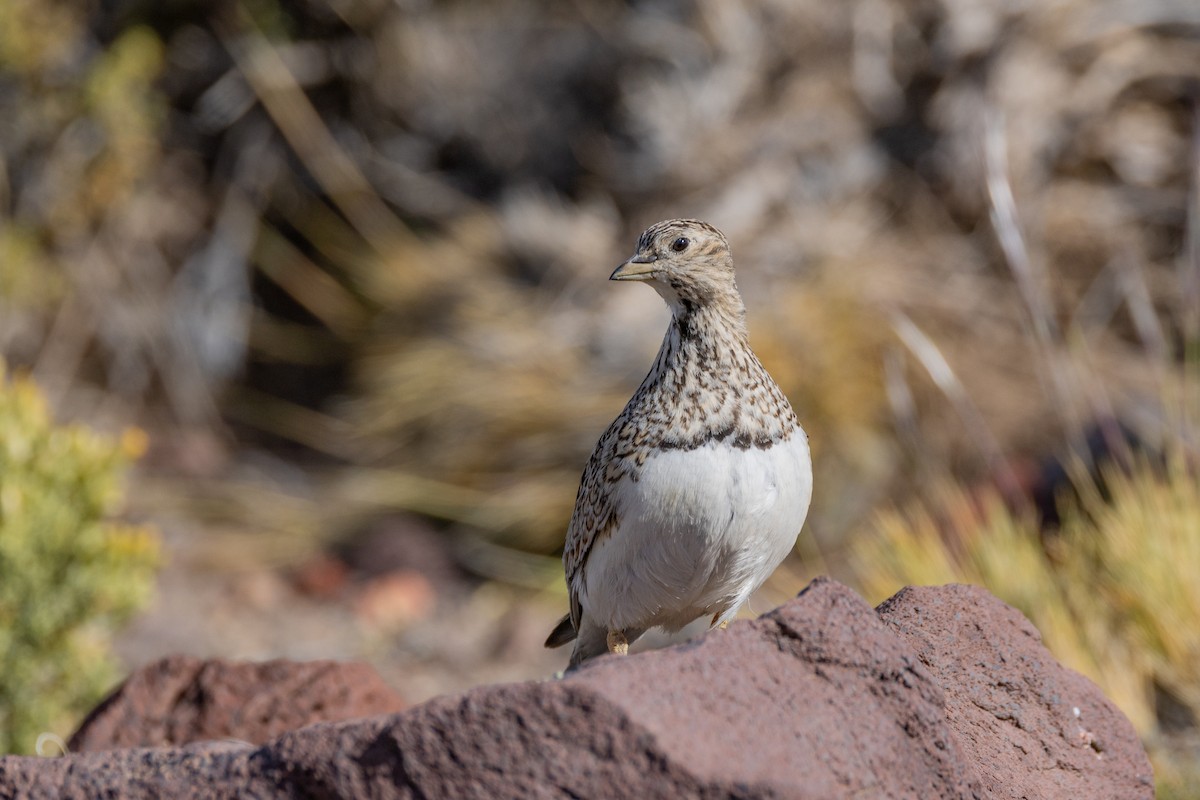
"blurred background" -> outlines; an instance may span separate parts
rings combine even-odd
[[[665,217],[700,217],[722,228],[733,245],[755,350],[792,400],[813,441],[817,495],[796,552],[751,604],[760,614],[828,572],[878,602],[909,582],[980,582],[1030,615],[1059,659],[1093,678],[1131,718],[1153,753],[1162,796],[1200,797],[1200,731],[1200,6],[1188,0],[1009,2],[994,0],[721,1],[236,0],[3,0],[0,10],[0,351],[8,370],[0,398],[0,610],[14,625],[0,640],[0,745],[25,753],[42,730],[64,734],[125,671],[162,655],[368,659],[412,702],[486,682],[544,677],[566,662],[540,643],[567,603],[558,557],[583,462],[651,364],[668,317],[653,291],[605,282],[645,226]]]

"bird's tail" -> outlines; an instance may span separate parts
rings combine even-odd
[[[559,622],[550,634],[544,643],[544,647],[551,649],[560,647],[576,639],[578,634],[571,620],[570,614],[566,614]]]

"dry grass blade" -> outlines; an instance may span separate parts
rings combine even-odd
[[[1060,339],[1060,333],[1047,298],[1044,275],[1040,273],[1030,255],[1019,222],[1016,203],[1008,173],[1007,140],[1003,113],[993,106],[988,109],[985,125],[986,182],[990,204],[990,216],[992,224],[1027,308],[1037,341],[1046,347]]]
[[[1187,210],[1186,247],[1183,255],[1178,261],[1179,276],[1181,324],[1185,340],[1194,348],[1200,348],[1200,102],[1193,109],[1189,176],[1190,180]],[[1200,357],[1193,356],[1192,361],[1200,361]]]
[[[487,493],[401,470],[379,470],[359,469],[350,481],[341,484],[337,494],[348,507],[370,510],[389,508],[419,513],[432,518],[474,525],[484,530],[498,530],[509,524],[511,520],[483,513],[490,497]]]
[[[951,403],[982,455],[997,485],[1010,501],[1016,503],[1024,502],[1020,486],[1010,468],[998,442],[947,361],[935,343],[915,325],[910,318],[901,312],[892,312],[892,327],[901,341],[917,359],[937,386]]]
[[[1073,357],[1056,322],[1045,275],[1031,256],[1019,223],[1017,207],[1008,172],[1007,139],[1003,114],[990,106],[986,118],[985,145],[987,184],[992,225],[1001,244],[1007,265],[1014,276],[1024,303],[1031,331],[1028,339],[1035,357],[1035,363],[1045,384],[1052,388],[1053,408],[1062,417],[1063,427],[1073,455],[1067,462],[1069,467],[1086,466],[1088,449],[1083,437],[1085,426],[1095,419],[1111,419],[1114,411],[1103,383],[1088,372],[1086,358]],[[1072,474],[1077,481],[1089,481],[1086,470]],[[1086,349],[1086,337],[1080,337],[1079,344]]]
[[[562,563],[560,558],[540,555],[496,544],[483,537],[472,535],[464,535],[458,539],[455,548],[456,555],[464,566],[481,576],[516,586],[551,592],[565,597],[565,584],[562,579]]]
[[[1179,258],[1178,265],[1182,273],[1179,277],[1181,326],[1183,341],[1183,367],[1181,399],[1183,413],[1180,418],[1184,440],[1195,442],[1200,435],[1196,426],[1200,424],[1200,103],[1197,103],[1192,116],[1191,158],[1185,257]]]
[[[297,246],[276,230],[264,226],[260,228],[256,256],[256,262],[263,274],[277,284],[335,335],[345,341],[355,340],[366,323],[366,313],[361,302],[327,272],[303,254]]]
[[[1055,410],[1062,415],[1068,436],[1077,437],[1084,421],[1076,408],[1077,402],[1087,395],[1076,390],[1070,379],[1072,367],[1061,348],[1062,337],[1054,318],[1053,308],[1048,299],[1045,278],[1031,257],[1019,223],[1017,208],[1008,173],[1007,140],[1003,113],[991,105],[985,119],[985,143],[986,177],[991,221],[1005,256],[1005,260],[1017,283],[1033,333],[1030,338],[1043,379],[1053,390]],[[1082,447],[1082,442],[1076,440],[1073,445],[1078,449]]]
[[[1132,318],[1142,346],[1156,365],[1165,365],[1170,356],[1170,351],[1163,327],[1154,306],[1146,281],[1144,271],[1130,253],[1123,253],[1112,265],[1121,291]]]
[[[889,349],[884,356],[885,388],[897,430],[915,451],[919,451],[917,444],[919,440],[919,431],[916,406],[912,391],[905,376],[901,358],[895,349]]]
[[[410,233],[381,200],[353,160],[344,152],[278,52],[254,25],[250,16],[240,3],[234,6],[236,25],[218,23],[223,30],[224,43],[247,81],[284,136],[333,201],[366,241],[381,249],[393,243],[412,239]]]
[[[233,393],[226,411],[234,419],[287,440],[303,444],[318,452],[349,461],[363,456],[363,448],[353,440],[351,428],[345,422],[339,419],[261,392],[243,388]]]

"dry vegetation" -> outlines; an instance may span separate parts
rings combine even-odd
[[[852,578],[859,553],[873,552],[872,591],[918,576],[978,578],[1030,610],[1050,591],[1043,630],[1052,647],[1103,682],[1150,738],[1160,735],[1144,677],[1196,713],[1197,676],[1166,673],[1144,642],[1156,628],[1200,628],[1199,610],[1158,580],[1152,600],[1103,595],[1127,620],[1079,626],[1081,580],[1143,581],[1152,564],[1182,579],[1199,568],[1194,550],[1158,559],[1169,541],[1154,493],[1193,491],[1200,424],[1200,201],[1197,194],[1200,13],[1188,3],[863,0],[854,3],[784,2],[398,2],[323,0],[184,6],[173,13],[131,3],[112,13],[82,2],[11,0],[0,7],[0,96],[9,112],[0,125],[0,353],[31,370],[64,414],[110,425],[134,419],[159,431],[159,461],[190,478],[144,477],[153,506],[215,525],[274,533],[221,558],[285,560],[397,510],[437,521],[472,571],[513,585],[556,586],[558,547],[585,455],[650,362],[666,317],[653,293],[603,282],[643,226],[665,216],[700,216],[722,227],[734,245],[756,349],[793,400],[814,440],[818,486],[802,556],[768,588],[777,599],[818,569]],[[1126,504],[1091,501],[1044,545],[1034,513],[1053,507],[1053,458],[1089,497],[1087,433],[1119,429],[1133,432],[1142,456],[1171,455],[1171,481],[1116,479]],[[288,465],[245,470],[245,454],[263,446],[286,454]],[[985,511],[955,517],[946,495],[986,497]],[[1186,540],[1196,506],[1181,504],[1178,533]],[[229,460],[204,455],[215,430]]]

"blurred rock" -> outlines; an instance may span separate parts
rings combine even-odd
[[[310,597],[325,599],[335,598],[346,588],[350,572],[349,567],[341,560],[327,553],[319,553],[300,564],[291,574],[291,582],[297,590]]]
[[[419,573],[409,570],[400,570],[371,579],[361,590],[354,606],[357,616],[365,623],[375,628],[385,630],[399,630],[429,615],[434,609],[436,602],[436,592],[429,580]]]
[[[362,531],[336,547],[335,553],[353,572],[369,577],[376,577],[400,570],[418,571],[437,584],[456,582],[464,577],[449,550],[449,538],[415,515],[394,515],[374,521]]]
[[[73,755],[53,760],[17,757],[0,758],[0,793],[39,797],[203,797],[234,793],[264,797],[737,797],[1151,798],[1151,768],[1131,726],[1092,684],[1056,664],[1024,618],[980,589],[957,586],[905,590],[881,606],[878,616],[850,589],[821,578],[795,599],[772,613],[678,647],[619,659],[606,657],[558,681],[483,687],[459,696],[439,698],[402,714],[292,731],[261,747],[207,743],[180,748]]]
[[[257,744],[306,725],[398,711],[406,704],[368,665],[356,663],[271,661],[260,663],[240,663],[172,655],[138,670],[88,716],[69,742],[70,751],[85,752],[123,748],[177,746],[205,740],[232,739]]]
[[[378,632],[399,631],[433,613],[440,597],[453,594],[464,582],[465,575],[455,561],[449,547],[450,539],[414,515],[392,515],[372,522],[365,528],[335,547],[330,557],[337,559],[353,584],[352,606],[357,619]]]

